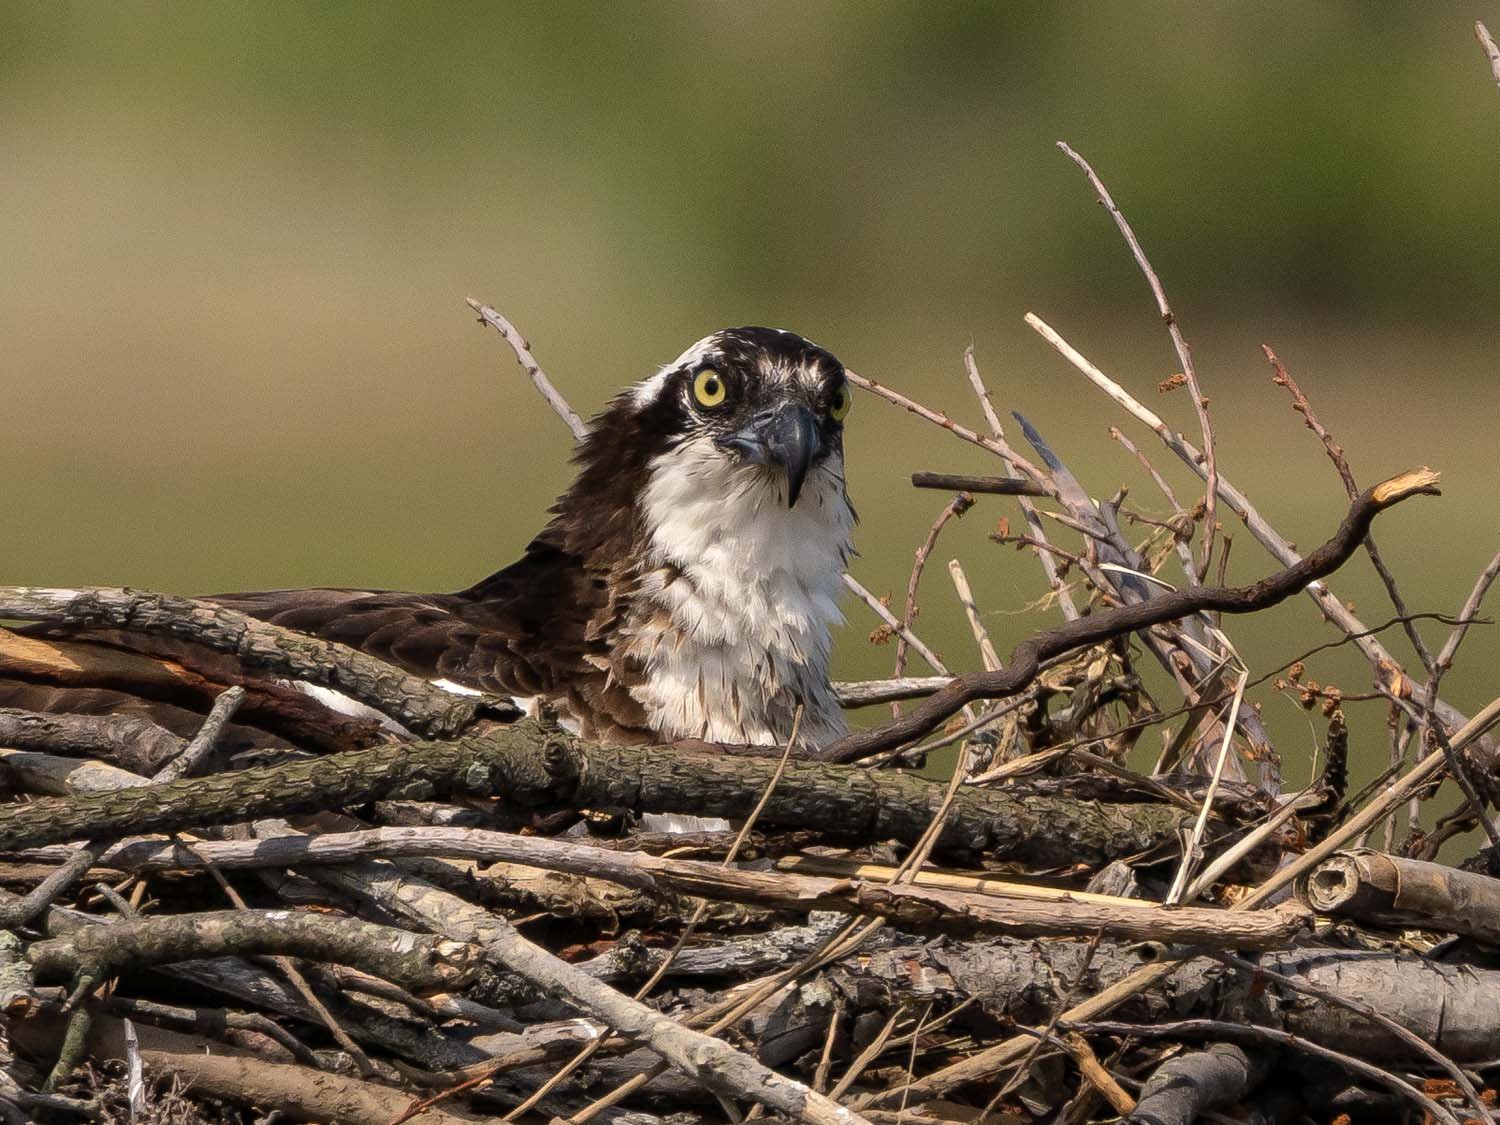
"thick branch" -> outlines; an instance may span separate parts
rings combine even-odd
[[[767,789],[777,763],[700,748],[594,745],[525,721],[459,740],[379,747],[283,765],[260,767],[155,786],[0,807],[0,850],[86,839],[107,840],[139,832],[143,825],[164,832],[358,804],[387,797],[429,798],[437,793],[501,796],[514,804],[682,813],[731,818],[747,816]],[[998,790],[965,788],[958,792],[938,844],[944,849],[995,853],[1042,867],[1106,862],[1172,841],[1183,814],[1177,809],[1146,805],[1109,805],[1057,797],[1020,797]],[[925,832],[943,801],[945,786],[916,776],[824,763],[790,762],[759,817],[761,827],[818,825],[833,838],[861,841],[892,839],[913,843]]]

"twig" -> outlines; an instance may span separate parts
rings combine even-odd
[[[103,849],[103,844],[90,842],[78,847],[65,862],[23,897],[0,901],[0,929],[10,930],[28,923],[49,907],[55,900],[86,874],[95,863]]]
[[[952,520],[962,517],[974,504],[973,496],[960,492],[941,510],[931,526],[925,539],[915,552],[913,564],[909,577],[901,624],[903,628],[898,630],[893,672],[893,676],[898,677],[904,675],[907,655],[908,640],[918,612],[918,588],[926,564],[944,527]],[[899,703],[892,703],[893,714],[900,716]],[[934,671],[947,671],[934,665]]]
[[[913,649],[918,652],[933,670],[943,675],[951,675],[943,661],[886,607],[877,597],[850,574],[846,573],[842,577],[845,585],[879,617],[897,636],[902,638]]]
[[[1082,1075],[1109,1103],[1118,1115],[1127,1116],[1135,1109],[1136,1101],[1103,1066],[1095,1055],[1086,1038],[1074,1031],[1064,1035],[1063,1040]]]
[[[170,782],[191,774],[212,751],[228,722],[247,694],[242,687],[234,686],[229,688],[220,695],[192,740],[178,757],[167,763],[153,778],[153,782]]]
[[[900,700],[919,698],[928,695],[944,686],[951,680],[952,676],[937,676],[913,677],[909,676],[877,680],[834,682],[832,688],[841,707],[854,708]]]
[[[951,579],[980,653],[983,667],[988,671],[998,670],[1002,664],[981,618],[967,577],[959,560],[953,559],[948,564]]]
[[[547,402],[569,428],[576,440],[581,440],[588,434],[588,427],[551,382],[531,352],[528,343],[512,323],[495,309],[469,296],[465,301],[479,316],[482,321],[497,330],[512,349],[520,365]]]
[[[457,942],[343,917],[281,910],[259,911],[237,909],[172,915],[156,915],[104,925],[83,927],[65,936],[32,942],[26,955],[39,979],[63,977],[89,966],[103,975],[125,968],[224,956],[272,954],[327,960],[358,967],[411,988],[457,988],[471,980],[481,966],[477,949]]]
[[[1491,586],[1500,572],[1500,553],[1496,553],[1478,577],[1458,616],[1457,620],[1435,661],[1432,670],[1432,678],[1426,690],[1430,693],[1435,693],[1436,684],[1451,667],[1457,652],[1468,631],[1469,626],[1477,620],[1477,612]]]
[[[898,1006],[891,1014],[881,1029],[874,1038],[854,1060],[829,1093],[830,1098],[836,1100],[843,1096],[873,1060],[883,1051],[899,1020],[905,1013],[904,1008]]]
[[[1200,424],[1206,485],[1203,543],[1197,576],[1201,582],[1208,574],[1216,530],[1215,517],[1218,477],[1215,456],[1215,438],[1208,411],[1208,401],[1200,389],[1190,351],[1176,316],[1170,307],[1163,287],[1130,225],[1089,163],[1066,143],[1059,141],[1058,148],[1082,170],[1124,238],[1151,289],[1180,361]]]
[[[1234,844],[1221,853],[1192,880],[1183,896],[1183,901],[1192,902],[1211,887],[1229,870],[1257,848],[1293,816],[1299,812],[1323,803],[1324,797],[1320,794],[1306,791],[1286,800],[1278,810]]]
[[[1223,725],[1223,736],[1219,754],[1199,813],[1183,850],[1182,860],[1165,901],[1169,905],[1176,905],[1180,903],[1190,875],[1201,853],[1202,838],[1233,742],[1237,719],[1249,676],[1248,670],[1241,670],[1230,706],[1228,716]]]

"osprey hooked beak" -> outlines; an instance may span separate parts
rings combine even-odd
[[[738,453],[750,464],[779,466],[785,470],[788,484],[787,501],[789,508],[795,505],[805,478],[812,464],[824,451],[824,444],[818,420],[807,406],[797,403],[786,403],[775,409],[757,414],[743,429],[719,439],[719,444]]]

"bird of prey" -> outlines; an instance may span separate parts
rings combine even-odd
[[[577,476],[551,509],[552,518],[519,560],[461,592],[437,594],[315,588],[217,596],[214,600],[257,618],[350,645],[452,688],[509,695],[547,712],[588,738],[640,742],[694,739],[733,744],[774,745],[788,740],[797,708],[804,708],[799,740],[808,747],[828,743],[847,729],[828,679],[831,627],[840,621],[839,597],[855,516],[846,492],[841,432],[852,401],[842,364],[826,350],[791,332],[744,326],[720,331],[694,344],[668,366],[617,395],[594,421],[576,451]]]

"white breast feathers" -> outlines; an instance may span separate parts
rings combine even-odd
[[[780,471],[730,463],[708,438],[697,438],[653,460],[642,508],[649,539],[634,610],[626,627],[627,652],[646,668],[645,682],[634,691],[659,736],[767,746],[787,740],[798,705],[805,707],[799,739],[806,745],[824,744],[847,730],[827,678],[832,626],[843,621],[838,604],[854,519],[843,489],[841,458],[830,456],[809,474],[795,508],[786,507],[786,479]]]

